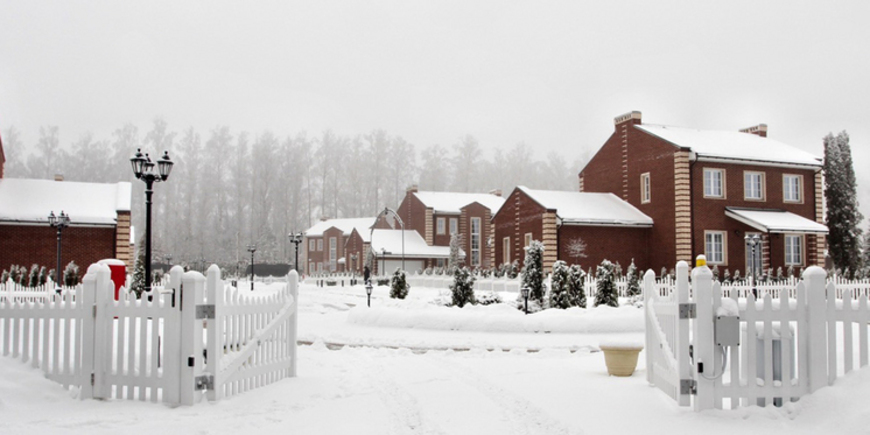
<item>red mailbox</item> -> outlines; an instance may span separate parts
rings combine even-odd
[[[98,264],[106,265],[110,268],[111,274],[111,278],[114,284],[115,290],[114,297],[115,301],[119,299],[119,294],[120,288],[126,284],[126,265],[123,261],[115,259],[105,259],[98,261]]]

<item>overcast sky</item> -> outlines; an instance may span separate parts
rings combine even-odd
[[[112,130],[129,121],[147,130],[153,117],[161,116],[177,131],[192,125],[203,133],[219,124],[256,133],[268,129],[280,135],[306,131],[314,135],[328,128],[349,136],[381,128],[422,148],[433,144],[452,145],[464,134],[474,135],[485,149],[508,148],[521,141],[542,152],[559,151],[570,161],[586,152],[594,153],[613,131],[612,117],[635,109],[643,112],[643,122],[708,129],[731,130],[767,122],[770,136],[822,156],[822,136],[845,129],[850,133],[865,215],[870,209],[870,175],[863,171],[870,161],[870,25],[870,1],[630,2],[483,1],[305,2],[148,2],[0,1],[0,132],[14,124],[27,144],[36,141],[39,126],[58,125],[66,147],[87,130],[107,139]]]

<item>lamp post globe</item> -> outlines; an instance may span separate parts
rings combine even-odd
[[[142,154],[141,149],[137,149],[136,154],[130,160],[134,175],[138,179],[142,181],[146,184],[146,225],[145,248],[145,287],[144,291],[150,291],[152,282],[151,271],[151,261],[152,215],[151,211],[153,188],[153,183],[167,181],[174,164],[169,157],[168,151],[164,151],[163,156],[157,161],[157,173],[154,172],[155,165],[151,160],[148,154]]]
[[[524,299],[524,304],[525,302],[524,309],[524,313],[528,315],[528,300],[530,293],[530,288],[528,287],[523,287],[521,290],[521,294]]]
[[[372,295],[373,288],[370,280],[369,279],[366,283],[365,287],[367,295],[367,306],[370,307],[371,293]]]
[[[297,233],[292,233],[288,235],[290,242],[294,244],[295,250],[294,270],[299,272],[298,268],[299,248],[300,243],[302,243],[304,235],[301,231]]]

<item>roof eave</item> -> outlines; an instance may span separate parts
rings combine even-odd
[[[737,164],[759,166],[773,167],[794,169],[815,170],[822,170],[822,165],[820,161],[818,164],[812,164],[791,162],[771,161],[752,159],[744,159],[731,157],[713,156],[700,154],[696,152],[693,152],[696,161],[721,163],[730,164]]]

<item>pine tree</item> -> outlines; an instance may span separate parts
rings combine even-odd
[[[47,282],[48,277],[47,274],[46,267],[42,266],[39,271],[39,285],[45,285]]]
[[[142,293],[146,291],[145,287],[146,283],[145,276],[145,260],[144,239],[140,239],[139,250],[134,267],[134,268],[130,291],[135,294],[137,299],[142,297]]]
[[[1,275],[0,273],[0,284],[6,284],[7,282],[10,278],[10,274],[8,270],[4,269],[2,273]]]
[[[64,286],[69,287],[73,287],[79,284],[79,268],[72,260],[65,268],[63,272],[63,276]]]
[[[573,265],[569,270],[569,284],[568,289],[569,297],[572,306],[586,308],[585,280],[586,274],[579,265]]]
[[[33,264],[30,269],[28,276],[28,287],[37,287],[39,284],[39,267],[37,264]]]
[[[449,287],[452,293],[452,303],[454,306],[463,307],[467,304],[475,304],[476,302],[473,288],[475,279],[466,267],[456,268],[454,275],[454,282]]]
[[[639,280],[639,274],[637,268],[634,263],[633,259],[628,269],[627,274],[627,296],[632,297],[636,297],[641,295],[641,288]]]
[[[826,223],[829,230],[827,239],[828,243],[828,250],[835,267],[856,270],[859,266],[860,259],[858,255],[861,231],[858,226],[862,218],[861,214],[858,209],[857,196],[857,188],[848,135],[844,130],[835,137],[829,133],[824,139],[824,157],[823,172],[825,176]]]
[[[511,262],[507,270],[507,275],[509,279],[515,279],[518,277],[519,273],[519,267],[518,260],[513,260],[515,261]]]
[[[718,265],[714,265],[712,269],[713,278],[715,281],[719,281],[722,282],[719,280],[720,274],[720,272],[718,268]]]
[[[619,306],[616,286],[614,280],[614,265],[607,260],[603,260],[596,270],[597,291],[595,301],[595,306],[605,305],[615,307]]]
[[[729,270],[727,268],[724,274],[723,283],[728,284],[730,284],[732,281],[731,275]]]
[[[405,271],[404,271],[399,268],[397,268],[391,280],[391,284],[390,297],[393,298],[404,299],[408,295],[410,286],[407,283]]]
[[[572,306],[571,295],[569,290],[570,284],[570,275],[569,268],[565,261],[559,260],[553,264],[551,279],[550,298],[550,307],[565,309]]]
[[[527,248],[522,273],[522,287],[526,287],[530,289],[529,296],[529,300],[536,301],[543,308],[544,296],[543,252],[544,248],[542,243],[534,239]]]
[[[449,253],[448,266],[448,273],[453,274],[455,270],[461,267],[463,262],[461,256],[461,252],[462,238],[459,233],[453,233],[450,237]]]

